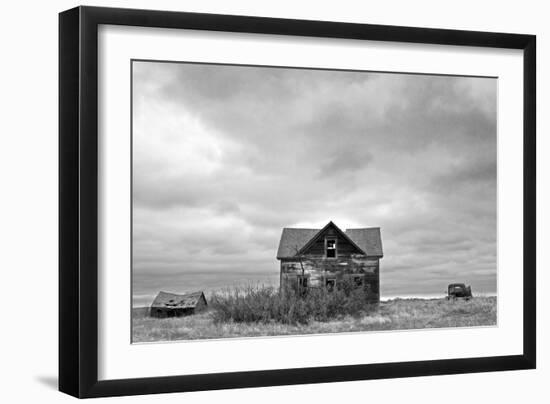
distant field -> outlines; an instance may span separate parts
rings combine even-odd
[[[306,324],[282,324],[274,321],[246,323],[240,322],[215,322],[213,310],[186,317],[159,319],[149,317],[147,308],[133,308],[133,342],[145,342],[242,337],[312,334],[389,330],[458,327],[491,326],[497,323],[497,297],[476,297],[469,301],[448,301],[444,299],[397,299],[381,302],[378,308],[370,313],[353,316],[346,315],[329,321],[311,321]]]

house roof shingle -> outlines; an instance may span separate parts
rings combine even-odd
[[[294,257],[297,253],[296,248],[300,250],[314,237],[323,229],[284,228],[282,232],[277,255],[277,259]],[[365,252],[367,256],[383,256],[380,228],[376,227],[374,228],[369,228],[349,229],[344,232],[353,242]]]
[[[368,256],[383,256],[383,252],[381,238],[380,227],[372,227],[374,228],[369,228],[347,229],[344,234],[348,235],[361,249],[366,252]]]
[[[312,229],[290,228],[284,228],[281,237],[277,254],[277,258],[281,258],[292,257],[314,237],[321,229]]]

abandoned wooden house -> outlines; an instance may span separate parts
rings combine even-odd
[[[370,228],[348,229],[344,232],[331,221],[323,229],[284,228],[281,237],[277,254],[277,258],[280,262],[280,282],[281,288],[291,287],[296,290],[304,290],[323,287],[330,291],[346,282],[353,287],[362,288],[365,292],[368,301],[379,302],[380,297],[379,286],[379,261],[383,256],[380,228]]]
[[[160,291],[152,303],[150,310],[150,315],[153,317],[167,318],[165,317],[176,317],[194,314],[206,309],[207,305],[206,299],[202,291],[184,294],[177,294]]]

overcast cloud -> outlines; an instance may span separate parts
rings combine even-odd
[[[212,290],[228,285],[248,283],[278,283],[279,266],[275,257],[282,227],[322,227],[331,219],[341,228],[380,226],[385,255],[381,262],[381,290],[382,296],[442,293],[448,282],[461,281],[471,284],[474,292],[496,293],[496,79],[351,72],[147,62],[133,62],[133,254],[134,304],[146,304],[159,289],[170,291]]]

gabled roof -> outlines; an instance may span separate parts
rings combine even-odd
[[[300,249],[298,253],[302,254],[329,228],[331,227],[336,230],[339,235],[346,240],[352,245],[359,251],[363,254],[367,253],[364,251],[337,226],[331,221],[320,230],[319,230],[317,234]]]
[[[178,294],[160,291],[152,303],[151,307],[159,308],[182,309],[191,308],[195,308],[199,302],[202,297],[206,304],[206,300],[202,291],[184,294]]]
[[[284,228],[282,232],[277,255],[277,259],[286,258],[291,258],[297,255],[296,247],[300,251],[302,250],[330,225],[334,225],[344,237],[361,250],[368,256],[373,256],[382,257],[383,253],[380,232],[380,228],[371,228],[349,229],[343,232],[335,225],[331,221],[322,229],[311,229],[289,228]]]

